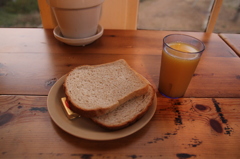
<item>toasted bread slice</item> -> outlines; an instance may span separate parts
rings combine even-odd
[[[64,83],[66,97],[70,105],[72,110],[82,116],[89,117],[93,117],[102,115],[115,109],[120,105],[133,98],[145,94],[148,90],[148,81],[136,72],[127,64],[125,60],[117,60],[117,61],[100,65],[94,65],[92,66],[88,65],[77,67],[70,72],[67,76]]]
[[[155,95],[155,92],[151,85],[149,87],[148,92],[145,94],[141,96],[136,97],[126,102],[114,110],[108,113],[98,117],[91,118],[92,120],[98,124],[103,127],[111,130],[115,130],[120,129],[126,127],[135,122],[145,114],[150,106],[153,104],[153,100]]]

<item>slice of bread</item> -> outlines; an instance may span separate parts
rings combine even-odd
[[[155,94],[155,92],[151,85],[149,87],[148,92],[145,94],[141,96],[136,97],[126,102],[114,110],[108,113],[98,117],[91,118],[92,120],[98,124],[103,127],[111,130],[115,130],[123,128],[128,126],[134,123],[139,119],[147,112],[148,108],[152,105]]]
[[[126,61],[121,59],[114,62],[100,65],[94,65],[92,66],[88,65],[77,67],[70,72],[67,76],[64,83],[66,97],[70,105],[72,110],[82,116],[89,117],[93,117],[102,115],[113,110],[125,102],[134,97],[139,96],[145,94],[148,90],[148,81],[132,69],[126,62]]]

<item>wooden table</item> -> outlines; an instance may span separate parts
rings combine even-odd
[[[218,35],[234,50],[238,55],[239,57],[240,55],[240,34],[232,34],[226,33],[222,33]]]
[[[178,159],[197,158],[228,158],[235,159],[240,158],[240,73],[240,59],[228,45],[216,34],[211,34],[192,32],[183,32],[198,38],[205,43],[206,49],[204,53],[184,98],[176,99],[169,99],[162,96],[157,91],[162,44],[162,38],[168,34],[182,32],[155,31],[143,31],[105,30],[103,36],[95,42],[84,47],[77,47],[69,46],[58,41],[53,37],[52,30],[36,29],[6,29],[0,28],[0,51],[0,158],[73,158],[92,159],[99,158],[103,159],[122,158],[136,159],[149,158],[174,158]],[[97,64],[114,61],[121,58],[125,59],[131,67],[148,79],[153,85],[157,93],[157,111],[151,120],[145,127],[133,134],[123,138],[109,141],[93,141],[75,137],[62,130],[52,121],[47,108],[47,96],[50,89],[58,79],[75,67],[84,64]]]

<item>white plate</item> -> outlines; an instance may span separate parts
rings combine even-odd
[[[48,95],[47,104],[49,113],[54,122],[62,129],[70,134],[74,135],[74,136],[86,139],[93,140],[111,140],[121,138],[129,135],[139,130],[147,124],[155,113],[157,105],[157,101],[156,94],[154,99],[153,104],[149,109],[145,115],[135,123],[132,125],[120,130],[113,131],[109,131],[102,128],[97,125],[92,121],[89,119],[82,117],[76,119],[70,120],[66,117],[65,113],[62,107],[61,98],[65,96],[63,88],[63,85],[66,75],[62,77],[53,85]]]
[[[102,36],[104,28],[100,25],[98,25],[97,32],[96,34],[90,37],[78,39],[74,39],[63,37],[63,36],[60,30],[59,26],[56,26],[53,31],[54,37],[58,40],[69,45],[76,46],[84,46],[89,44],[93,42]]]

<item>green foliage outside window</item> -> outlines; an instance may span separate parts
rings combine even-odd
[[[38,9],[38,7],[37,0],[11,0],[13,1],[9,0],[5,3],[4,10],[10,13],[18,13],[25,14],[37,11]]]
[[[37,27],[41,25],[41,19],[39,13],[38,5],[37,0],[1,0],[0,3],[0,27]]]

